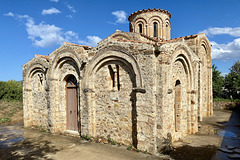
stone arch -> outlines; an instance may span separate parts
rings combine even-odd
[[[47,106],[48,108],[47,98],[48,94],[47,91],[48,87],[47,78],[47,73],[48,63],[46,60],[39,58],[35,58],[29,62],[24,66],[23,75],[23,85],[24,91],[23,89],[24,95],[25,97],[23,102],[24,106],[24,120],[25,126],[40,126],[40,125],[44,128],[48,128],[48,113]]]
[[[165,32],[164,30],[166,37],[166,39],[168,40],[172,39],[169,37],[171,37],[170,32],[171,34],[171,24],[169,19],[166,19],[165,22]]]
[[[165,19],[165,24],[169,24],[170,28],[171,28],[171,22],[169,18]]]
[[[202,38],[200,41],[199,45],[200,49],[202,46],[205,50],[206,57],[207,59],[207,63],[210,64],[211,62],[211,48],[208,42],[205,38]],[[199,52],[199,56],[202,56],[200,54]],[[208,67],[212,67],[210,66],[212,65],[208,66]]]
[[[199,117],[207,116],[212,115],[212,85],[211,81],[212,77],[211,64],[211,48],[209,43],[205,36],[202,38],[201,38],[199,42],[199,46],[198,55],[200,59],[200,81],[200,85],[199,83],[200,88],[199,90],[202,101],[200,104],[202,107],[199,114]]]
[[[34,72],[39,71],[44,73],[48,67],[48,62],[45,62],[47,61],[39,58],[34,58],[34,59],[27,63],[26,68],[23,72],[24,72],[24,77],[22,77],[26,79],[26,80],[30,77],[31,77]]]
[[[176,47],[171,59],[172,59],[171,66],[171,70],[172,80],[171,87],[174,88],[174,95],[173,93],[174,99],[174,111],[175,109],[174,119],[175,125],[174,123],[175,136],[177,137],[182,133],[192,133],[192,131],[195,126],[191,126],[191,123],[195,122],[194,117],[192,116],[195,111],[195,105],[191,102],[195,100],[194,94],[193,96],[192,93],[193,88],[194,90],[193,79],[193,73],[191,61],[192,57],[191,54],[185,46],[181,45]],[[177,91],[179,89],[176,85],[177,80],[178,81],[179,81],[181,85],[181,92]],[[181,97],[176,97],[178,96],[177,94],[181,95]],[[181,117],[179,118],[175,117],[177,116]]]
[[[141,24],[143,28],[142,27],[143,32],[141,33],[146,34],[147,34],[147,23],[145,19],[141,17],[140,17],[137,19],[136,20],[134,23],[134,32],[139,33],[139,27],[138,29],[139,24]]]
[[[194,84],[193,84],[193,68],[191,62],[193,61],[193,57],[191,52],[187,46],[183,45],[179,45],[174,48],[174,53],[173,53],[171,58],[172,60],[171,64],[174,64],[175,61],[180,60],[182,61],[184,65],[187,72],[185,73],[188,73],[189,81],[190,82],[192,83],[189,87],[191,87],[188,89],[193,88]]]
[[[130,40],[130,39],[127,35],[123,34],[117,34],[113,35],[113,38],[126,40]]]
[[[71,49],[66,49],[68,48],[64,49],[63,49],[58,52],[52,61],[52,72],[55,72],[55,70],[56,70],[59,63],[59,62],[67,60],[67,59],[73,61],[78,67],[80,70],[81,62],[81,61],[77,53],[73,50]],[[54,73],[50,74],[52,75]]]
[[[107,62],[108,61],[119,61],[125,64],[131,71],[136,77],[136,87],[134,88],[143,88],[142,79],[140,68],[137,62],[134,58],[133,56],[123,52],[113,51],[107,51],[103,53],[101,52],[94,57],[88,64],[86,72],[84,74],[84,88],[89,88],[89,83],[88,85],[89,77],[94,73],[93,71],[100,67],[102,64]]]
[[[209,54],[211,53],[211,47],[207,39],[206,38],[205,36],[203,39],[202,37],[199,41],[200,43],[198,44],[203,45],[204,45],[206,49],[208,55]]]
[[[155,21],[156,21],[160,24],[162,25],[163,23],[163,21],[161,17],[157,16],[153,16],[151,17],[147,20],[148,25],[149,24],[151,24]]]
[[[154,25],[152,24],[157,23],[158,29],[157,27],[158,32],[157,30],[158,34],[157,32],[158,37],[162,39],[164,37],[163,32],[164,34],[164,29],[163,22],[162,18],[158,16],[151,16],[153,17],[149,18],[148,23],[149,27],[149,31],[150,35],[149,33],[150,36],[154,36],[154,28],[153,30]]]
[[[85,100],[86,108],[84,109],[88,112],[89,118],[89,122],[88,134],[99,137],[106,138],[106,134],[110,136],[114,140],[120,143],[128,145],[132,144],[137,148],[137,126],[136,115],[137,117],[136,108],[136,94],[137,90],[142,88],[142,82],[140,70],[138,64],[132,56],[122,52],[112,51],[108,51],[104,52],[101,52],[92,59],[88,65],[84,76]],[[111,79],[108,69],[115,67],[113,66],[118,65],[121,84],[121,89],[119,90],[109,89],[108,79]],[[102,113],[107,113],[101,117],[97,116]],[[105,131],[101,130],[101,128],[107,128]],[[118,74],[118,71],[112,75]],[[113,126],[110,129],[109,126]],[[117,113],[121,112],[122,114]]]
[[[54,111],[51,116],[56,118],[54,119],[53,120],[53,129],[55,132],[60,131],[64,131],[68,129],[67,126],[68,119],[67,114],[67,94],[66,83],[66,79],[69,75],[73,75],[76,78],[78,85],[76,92],[80,94],[77,95],[77,108],[78,106],[77,112],[80,112],[80,102],[81,94],[80,96],[81,84],[81,69],[80,71],[81,63],[80,59],[77,55],[72,49],[63,49],[57,53],[52,62],[51,75],[52,80],[51,81],[51,107],[52,107]],[[58,126],[62,126],[62,128],[60,129],[56,127]],[[80,114],[77,115],[80,116]],[[77,131],[80,132],[80,130]]]

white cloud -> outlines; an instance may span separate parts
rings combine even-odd
[[[52,2],[56,2],[56,3],[60,1],[58,0],[49,0]]]
[[[52,7],[53,8],[47,9],[43,9],[42,14],[42,15],[53,14],[58,14],[62,12],[57,9]]]
[[[127,23],[127,15],[125,11],[119,10],[121,11],[116,11],[112,12],[112,16],[113,14],[116,18],[117,19],[115,23]]]
[[[4,16],[8,16],[13,17],[15,15],[11,12],[6,13],[8,14],[3,14]]]
[[[239,37],[239,38],[236,38],[231,42],[220,44],[214,41],[211,42],[212,46],[212,59],[224,60],[240,59],[240,27],[230,28],[232,27],[222,27],[224,28],[216,27],[211,27],[207,29],[200,32],[203,33],[207,34],[206,35],[211,37],[217,35],[229,35],[233,37]]]
[[[230,35],[234,37],[240,37],[240,27],[230,28],[232,27],[226,27],[222,28],[218,27],[211,27],[205,30],[201,31],[201,33],[204,33],[209,36],[219,35],[223,35],[225,34]]]
[[[73,6],[69,5],[70,4],[66,4],[66,5],[70,11],[73,11],[71,12],[76,13],[76,11]]]
[[[73,16],[71,15],[66,15],[67,18],[73,18]]]
[[[87,40],[81,40],[78,36],[78,34],[72,31],[65,31],[61,28],[54,25],[47,24],[43,22],[36,24],[35,23],[33,18],[27,15],[20,15],[11,13],[10,15],[21,22],[26,26],[26,30],[28,34],[28,38],[32,41],[35,46],[40,47],[50,47],[56,45],[61,45],[65,42],[77,43],[79,44],[92,46],[96,46],[98,44],[97,43],[102,39],[96,36],[87,36]],[[5,16],[10,16],[7,14],[5,14]]]
[[[225,44],[219,44],[214,41],[211,42],[212,46],[212,59],[228,60],[233,59],[239,59],[240,57],[240,38],[238,38],[233,41]]]
[[[88,41],[87,41],[86,45],[93,46],[97,46],[97,42],[98,44],[102,39],[100,37],[96,36],[87,36]]]

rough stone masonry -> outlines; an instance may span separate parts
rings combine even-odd
[[[198,34],[172,39],[170,37],[171,25],[170,21],[171,15],[168,11],[161,9],[147,9],[132,13],[129,17],[130,32],[117,31],[103,40],[95,47],[84,46],[65,42],[65,43],[47,56],[37,55],[23,66],[24,117],[24,127],[35,126],[47,128],[52,132],[66,132],[92,136],[97,139],[106,139],[110,138],[116,142],[127,145],[132,145],[141,150],[157,154],[169,132],[174,142],[187,134],[193,134],[198,131],[198,123],[202,118],[213,114],[212,103],[212,92],[211,45],[205,34]]]

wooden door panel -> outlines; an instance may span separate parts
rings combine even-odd
[[[78,131],[76,130],[78,130],[77,125],[77,88],[75,87],[67,87],[67,109],[68,107],[67,112],[67,128],[70,130]]]

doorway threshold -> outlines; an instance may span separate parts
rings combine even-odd
[[[64,133],[65,134],[73,136],[79,136],[79,132],[78,131],[70,130],[65,130]]]

